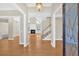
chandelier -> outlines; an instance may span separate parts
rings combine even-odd
[[[43,4],[41,3],[36,3],[36,7],[38,11],[41,11],[43,7]]]

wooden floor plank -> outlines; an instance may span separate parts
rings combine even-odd
[[[30,44],[26,47],[24,49],[23,45],[20,45],[19,42],[19,38],[17,37],[13,40],[6,40],[8,39],[2,40],[4,39],[0,40],[0,55],[3,56],[62,56],[63,54],[62,55],[63,51],[62,53],[63,49],[62,45],[63,45],[61,40],[57,40],[56,43],[56,48],[53,48],[51,45],[51,41],[49,40],[43,40],[39,39],[36,35],[31,35],[29,38]]]

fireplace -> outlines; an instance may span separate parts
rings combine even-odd
[[[33,28],[31,31],[31,34],[35,34],[35,30]]]

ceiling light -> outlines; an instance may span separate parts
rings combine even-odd
[[[38,11],[41,11],[42,7],[43,9],[43,4],[41,3],[36,3],[36,7]]]

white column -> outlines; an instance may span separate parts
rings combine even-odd
[[[24,19],[24,46],[25,48],[28,44],[29,43],[28,38],[28,18],[27,14],[25,14],[23,15]]]
[[[55,32],[55,14],[53,14],[51,21],[51,27],[52,33],[51,31],[52,37],[51,43],[52,47],[54,47],[55,49],[56,43]]]
[[[24,46],[25,48],[28,44],[28,22],[27,21],[28,19],[26,14],[23,14],[20,19],[20,42],[19,40],[20,44],[24,44]]]
[[[22,25],[24,25],[24,21],[23,16],[20,16],[20,22],[19,27],[20,25],[19,29],[20,27],[19,36],[19,44],[24,44],[24,35],[23,32],[24,34],[23,30],[24,26]]]
[[[28,8],[26,4],[20,3],[18,4],[13,4],[16,6],[17,10],[18,10],[22,13],[21,17],[20,26],[20,32],[21,30],[20,35],[20,42],[22,45],[23,43],[25,48],[28,44],[28,30],[27,32],[28,28],[27,25],[28,27]]]
[[[13,18],[11,16],[8,21],[8,36],[9,38],[7,39],[12,40],[13,40]]]

